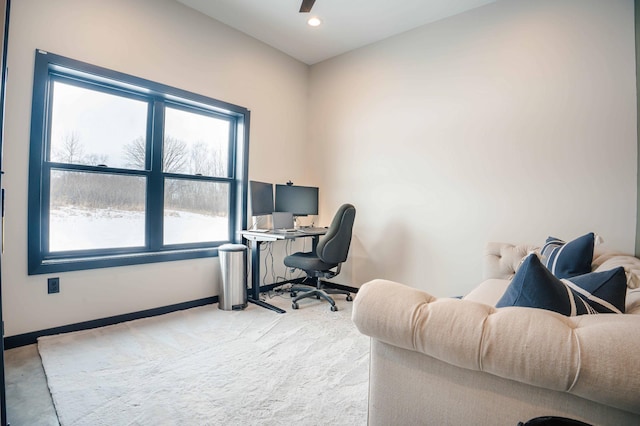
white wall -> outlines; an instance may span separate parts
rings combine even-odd
[[[250,178],[283,183],[290,179],[301,183],[308,179],[305,164],[297,160],[307,148],[301,143],[306,137],[308,70],[307,66],[245,35],[171,0],[20,0],[12,2],[8,54],[9,71],[6,104],[4,159],[6,197],[5,247],[2,268],[5,332],[8,336],[213,296],[218,292],[218,259],[214,258],[57,274],[61,279],[61,293],[47,295],[46,280],[50,275],[27,276],[27,195],[30,121],[34,58],[36,48],[247,107],[251,110]]]
[[[313,66],[310,81],[310,139],[323,167],[316,174],[325,196],[322,215],[334,210],[341,202],[350,201],[358,207],[351,258],[341,280],[356,286],[374,278],[393,279],[441,296],[464,294],[481,280],[482,250],[487,241],[542,243],[548,235],[571,239],[593,230],[601,235],[610,247],[633,254],[636,210],[636,123],[633,0],[514,0],[501,1],[431,24]]]

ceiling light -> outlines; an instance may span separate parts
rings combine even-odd
[[[308,25],[309,25],[313,27],[317,27],[317,26],[321,25],[322,21],[317,17],[312,17],[307,21]]]

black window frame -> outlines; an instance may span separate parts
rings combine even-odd
[[[238,242],[241,230],[246,228],[247,216],[248,158],[250,111],[246,108],[141,78],[86,63],[37,49],[35,57],[30,146],[28,200],[28,275],[191,259],[218,256],[217,247],[225,243]],[[49,215],[50,173],[54,170],[59,170],[146,177],[145,247],[81,250],[50,253],[49,248]],[[99,91],[144,101],[148,103],[146,167],[141,170],[52,162],[49,156],[50,115],[52,102],[51,89],[54,80]],[[162,168],[162,154],[165,105],[230,121],[230,139],[227,176],[207,176],[166,172]],[[167,245],[163,245],[164,183],[165,179],[185,179],[208,182],[221,182],[229,186],[229,240]]]

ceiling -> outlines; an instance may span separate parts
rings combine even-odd
[[[186,5],[251,36],[305,63],[310,65],[406,31],[495,1],[497,0],[316,0],[310,13],[298,13],[302,0],[176,0]],[[310,16],[318,16],[324,22],[318,27],[310,27],[306,22]]]

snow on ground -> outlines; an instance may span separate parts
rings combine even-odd
[[[55,252],[59,251],[97,249],[119,247],[134,247],[145,246],[145,221],[144,212],[139,211],[108,209],[86,209],[74,207],[63,207],[51,210],[50,221],[50,251]],[[174,244],[192,242],[221,241],[229,239],[227,218],[174,210],[165,211],[164,238],[165,244]]]

